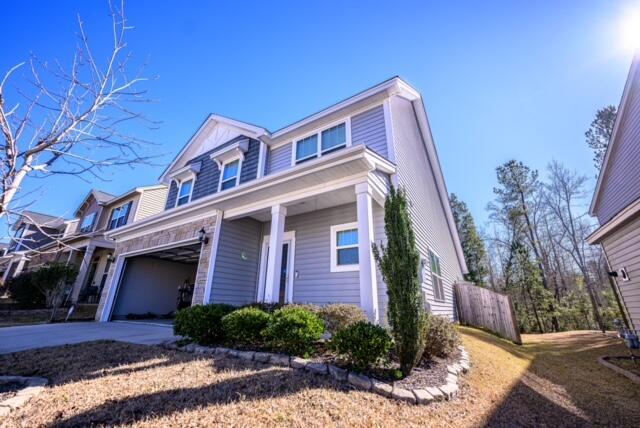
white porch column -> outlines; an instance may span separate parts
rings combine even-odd
[[[4,285],[9,278],[10,280],[9,275],[10,271],[12,266],[14,262],[15,261],[11,260],[7,263],[7,266],[5,271],[3,274],[2,278],[2,282]]]
[[[282,250],[286,212],[286,208],[280,205],[272,206],[271,215],[271,223],[266,275],[264,301],[267,302],[277,302],[279,297],[281,270]]]
[[[357,198],[358,246],[359,264],[360,296],[360,304],[367,314],[371,322],[375,323],[379,323],[379,315],[377,289],[377,282],[376,269],[371,245],[374,239],[372,208],[372,189],[368,183],[362,183],[355,186]]]
[[[71,301],[76,302],[82,289],[87,276],[96,247],[94,246],[88,246],[86,249],[80,266],[78,275],[72,289],[71,294]]]

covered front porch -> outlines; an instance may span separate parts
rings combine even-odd
[[[395,169],[392,164],[366,149],[361,151],[368,162],[343,163],[334,168],[325,168],[313,174],[286,181],[246,196],[242,202],[231,200],[217,204],[221,214],[216,235],[214,271],[205,296],[205,303],[223,302],[239,305],[252,302],[325,304],[332,303],[347,303],[359,305],[365,310],[372,321],[380,321],[381,306],[385,305],[386,293],[374,261],[371,243],[385,240],[383,204]]]

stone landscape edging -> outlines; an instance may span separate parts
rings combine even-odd
[[[459,346],[460,357],[457,362],[447,365],[447,376],[446,383],[440,386],[411,389],[401,388],[378,380],[365,375],[329,364],[315,362],[303,358],[273,353],[253,351],[243,351],[222,347],[210,347],[194,344],[179,346],[176,341],[170,340],[160,345],[166,349],[177,350],[190,353],[228,358],[235,358],[245,361],[253,361],[271,365],[307,371],[314,374],[328,376],[339,382],[386,397],[405,402],[424,405],[435,401],[450,400],[457,395],[459,388],[458,382],[460,375],[469,371],[471,365],[469,355],[463,346]]]
[[[24,387],[17,391],[15,395],[5,400],[0,402],[0,416],[5,416],[12,410],[22,406],[34,396],[43,391],[48,382],[47,378],[35,377],[11,376],[0,376],[0,382],[24,382]]]
[[[626,377],[633,382],[640,385],[640,376],[637,375],[621,367],[619,367],[608,361],[609,357],[599,357],[598,360],[602,365]]]

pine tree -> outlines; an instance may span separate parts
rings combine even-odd
[[[475,225],[474,219],[465,202],[461,201],[455,194],[451,194],[450,203],[460,239],[465,259],[469,273],[464,276],[466,280],[474,283],[479,286],[483,286],[485,277],[488,273],[486,262],[486,251],[484,243],[479,234]]]
[[[403,189],[396,190],[392,186],[385,202],[385,228],[387,239],[387,245],[378,247],[374,243],[372,246],[375,258],[387,286],[388,302],[387,314],[392,335],[395,341],[401,368],[404,375],[408,376],[421,358],[424,348],[423,332],[426,322],[426,317],[419,276],[420,255],[417,248],[408,208],[407,198]]]
[[[617,107],[610,105],[597,111],[596,116],[585,135],[588,146],[594,151],[594,165],[598,171],[600,171],[613,130],[617,113]]]

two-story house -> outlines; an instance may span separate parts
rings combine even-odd
[[[13,223],[11,227],[13,235],[8,247],[0,259],[3,271],[2,276],[2,283],[13,277],[18,275],[29,267],[30,259],[29,254],[50,243],[58,237],[63,235],[66,228],[66,224],[64,219],[58,217],[36,212],[29,210],[25,210],[20,215]]]
[[[589,244],[601,244],[614,279],[619,297],[626,311],[626,316],[636,331],[640,331],[640,53],[634,58],[624,90],[612,134],[598,179],[589,214],[596,216],[600,226],[588,238]]]
[[[65,221],[65,230],[60,238],[43,246],[28,255],[30,259],[30,268],[33,269],[47,262],[53,261],[73,264],[79,267],[79,273],[71,293],[71,301],[82,303],[97,303],[102,289],[105,285],[110,266],[113,260],[114,241],[105,237],[105,233],[163,211],[167,193],[167,187],[163,185],[136,187],[122,195],[116,196],[94,189],[88,193],[74,213],[74,219]]]
[[[220,302],[238,305],[254,302],[302,302],[320,304],[339,302],[360,305],[373,321],[379,322],[386,312],[386,289],[374,261],[371,244],[385,241],[383,204],[391,183],[406,188],[411,204],[410,211],[422,259],[421,272],[423,290],[431,312],[454,316],[452,284],[463,279],[466,268],[421,94],[397,76],[276,131],[217,115],[210,115],[182,149],[159,179],[170,188],[164,212],[106,233],[116,241],[113,265],[99,304],[97,319],[107,321],[135,313],[170,313],[186,300],[193,305]]]

